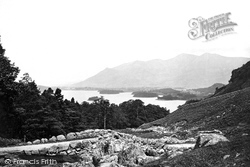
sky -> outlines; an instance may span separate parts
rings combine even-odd
[[[88,78],[107,68],[111,68],[122,64],[138,60],[142,61],[146,61],[154,59],[161,59],[166,60],[183,53],[199,55],[206,53],[214,53],[230,57],[250,57],[250,23],[249,19],[250,13],[248,0],[222,0],[218,1],[214,0],[205,1],[197,0],[177,0],[173,1],[159,0],[155,1],[143,0],[128,0],[124,1],[118,0],[46,0],[0,0],[0,32],[2,45],[6,50],[6,56],[21,69],[20,75],[27,72],[38,85],[52,86],[56,86],[79,82]],[[187,36],[190,29],[188,24],[190,19],[195,18],[202,17],[206,19],[228,12],[232,13],[229,19],[238,25],[234,27],[234,33],[219,37],[210,41],[206,41],[203,39],[192,40]]]

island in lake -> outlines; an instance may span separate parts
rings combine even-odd
[[[105,89],[97,91],[101,94],[118,94],[123,92],[125,91],[119,90],[113,90],[109,89],[111,90]]]
[[[102,97],[94,96],[93,97],[89,97],[88,100],[89,101],[94,101],[100,99]]]
[[[140,92],[135,92],[131,93],[133,94],[133,97],[142,97],[140,98],[146,97],[144,98],[153,97],[158,97],[158,94],[157,93],[142,91],[138,91]]]

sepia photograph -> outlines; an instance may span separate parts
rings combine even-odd
[[[171,1],[159,0],[15,0],[0,0],[0,167],[250,167],[250,12],[248,1],[224,0],[217,1],[181,0]]]

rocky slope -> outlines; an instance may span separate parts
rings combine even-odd
[[[221,88],[216,91],[214,96],[216,96],[230,92],[243,89],[249,87],[250,87],[250,61],[249,61],[241,67],[232,71],[231,79],[229,80],[229,84]]]

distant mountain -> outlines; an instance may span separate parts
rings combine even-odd
[[[159,59],[148,61],[137,61],[129,63],[123,64],[119,66],[112,68],[107,68],[100,72],[94,76],[87,79],[81,82],[72,85],[72,87],[88,87],[111,88],[151,87],[169,87],[176,88],[174,87],[195,88],[201,88],[210,86],[215,83],[226,83],[230,77],[232,70],[241,66],[245,63],[250,60],[249,58],[227,57],[222,56],[215,54],[206,53],[200,56],[187,54],[183,54],[179,55],[174,58],[167,60],[159,60]]]
[[[232,71],[231,79],[230,79],[228,84],[227,85],[222,87],[215,92],[215,96],[221,95],[224,94],[235,91],[240,90],[245,88],[250,87],[250,61],[249,61],[241,67]]]

